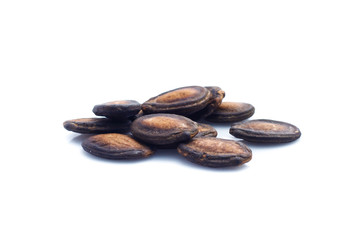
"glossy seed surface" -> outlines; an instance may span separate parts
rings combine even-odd
[[[235,122],[244,120],[250,117],[254,114],[255,110],[254,106],[250,104],[246,103],[238,102],[222,102],[220,106],[215,110],[214,110],[212,114],[207,117],[206,120],[212,122]]]
[[[197,123],[198,125],[198,132],[196,136],[195,135],[196,139],[198,137],[215,137],[217,136],[217,132],[215,128],[207,124],[201,123]]]
[[[123,119],[127,119],[136,115],[141,109],[141,104],[134,100],[119,100],[96,105],[95,105],[93,109],[93,113],[98,116],[104,116],[108,118],[120,120]]]
[[[233,124],[230,129],[230,134],[238,138],[241,138],[247,141],[253,142],[268,143],[279,143],[290,142],[295,140],[299,138],[301,134],[300,130],[295,126],[291,124],[284,122],[272,120],[262,119],[257,120],[252,120]]]
[[[194,113],[190,116],[190,118],[195,120],[202,119],[210,115],[214,112],[215,108],[216,110],[222,102],[222,101],[225,96],[225,92],[219,87],[215,86],[211,86],[209,87],[205,87],[210,91],[211,95],[209,101],[206,107]]]
[[[112,133],[107,134],[101,134],[92,136],[84,140],[82,144],[83,149],[87,152],[93,155],[100,157],[111,159],[135,159],[144,158],[149,156],[153,154],[153,151],[149,147],[145,145],[140,143],[131,137],[127,135]]]
[[[191,114],[200,110],[207,106],[211,95],[210,91],[206,88],[198,86],[189,86],[175,89],[161,94],[155,97],[149,99],[149,100],[142,104],[142,109],[145,114],[158,113],[170,113],[182,115],[186,116],[190,116]]]
[[[121,133],[128,132],[130,128],[131,121],[117,122],[110,119],[104,118],[80,118],[78,119],[74,119],[65,121],[63,124],[64,128],[70,131],[72,131],[78,133],[88,134],[109,133],[114,133],[112,132]]]
[[[218,168],[223,167],[227,167],[238,166],[243,164],[251,160],[252,156],[252,152],[245,144],[236,141],[217,138],[211,137],[203,137],[201,138],[194,138],[189,142],[180,144],[177,149],[180,154],[190,161],[197,164],[209,167]]]
[[[134,120],[131,127],[131,131],[134,137],[144,142],[157,145],[165,145],[172,144],[184,141],[188,141],[198,133],[198,127],[197,123],[188,118],[179,115],[171,114],[152,114],[148,115],[145,115]]]

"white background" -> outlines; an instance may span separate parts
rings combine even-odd
[[[71,1],[4,1],[0,2],[1,152],[0,169],[0,239],[299,239],[342,239],[341,184],[342,180],[341,133],[341,88],[338,84],[342,78],[342,1],[290,1]],[[254,158],[246,165],[235,169],[215,170],[197,166],[186,161],[173,150],[158,151],[152,158],[132,163],[102,160],[85,153],[80,146],[83,137],[65,130],[62,125],[63,121],[74,118],[93,116],[92,107],[96,104],[118,99],[135,99],[142,102],[162,92],[187,85],[219,86],[226,91],[226,100],[252,103],[257,110],[252,119],[265,118],[290,122],[301,129],[303,137],[294,143],[272,146],[250,144]],[[215,124],[220,137],[234,139],[228,132],[229,124]]]

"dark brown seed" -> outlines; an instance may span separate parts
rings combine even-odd
[[[198,128],[197,123],[183,116],[172,114],[151,114],[140,117],[134,120],[131,127],[131,131],[134,137],[144,142],[157,145],[168,145],[189,140],[193,137],[198,133]]]
[[[299,138],[301,134],[300,130],[295,126],[291,124],[283,122],[271,120],[259,119],[261,120],[252,120],[233,124],[230,129],[230,134],[238,138],[241,138],[247,141],[253,142],[268,143],[279,143],[290,142],[295,140]]]
[[[194,113],[190,116],[191,119],[198,120],[202,119],[208,116],[213,113],[215,109],[217,109],[222,102],[223,98],[225,97],[225,93],[220,87],[212,86],[210,87],[205,87],[210,91],[211,95],[210,99],[206,107],[201,110]]]
[[[116,120],[127,119],[136,115],[141,109],[141,104],[134,100],[118,100],[120,101],[116,101],[108,102],[103,104],[95,105],[93,109],[94,114],[98,116],[104,116],[108,118],[114,119]]]
[[[201,138],[196,138],[192,139],[189,143],[183,143],[179,145],[177,149],[179,153],[192,162],[204,166],[216,168],[237,166],[241,165],[251,160],[252,156],[252,152],[245,144],[236,141],[217,138],[211,137],[205,137]]]
[[[207,124],[201,123],[197,123],[198,125],[198,133],[195,137],[195,138],[202,137],[215,137],[217,136],[217,132],[215,128]]]
[[[197,123],[198,127],[198,132],[194,137],[194,138],[203,137],[215,137],[217,136],[217,132],[215,128],[207,124],[201,123]],[[176,149],[180,143],[174,143],[176,144],[172,144],[156,146],[157,148],[168,149]]]
[[[143,111],[141,109],[137,114],[129,118],[132,122],[133,121],[138,118],[144,115]]]
[[[153,151],[147,146],[140,143],[131,137],[127,135],[120,134],[114,133],[110,133],[108,134],[101,134],[89,137],[83,141],[82,146],[85,151],[96,156],[111,159],[135,159],[144,158],[149,156],[153,154]]]
[[[251,104],[238,102],[222,102],[222,103],[217,109],[213,111],[213,113],[206,118],[207,121],[214,122],[235,122],[244,120],[250,117],[254,114],[255,110],[255,109]]]
[[[130,128],[131,122],[132,121],[118,122],[114,121],[110,119],[104,118],[80,118],[78,119],[68,120],[63,123],[64,128],[70,131],[86,134],[110,133],[116,132],[117,133],[121,133],[128,132]]]
[[[207,106],[210,99],[211,94],[209,90],[203,87],[195,86],[188,87],[184,87],[172,90],[161,94],[157,96],[150,99],[142,104],[142,109],[145,114],[158,113],[170,113],[182,115],[186,116],[190,116],[191,114],[200,110]]]

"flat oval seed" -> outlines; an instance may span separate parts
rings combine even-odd
[[[295,140],[299,138],[301,134],[300,130],[295,126],[291,124],[279,121],[270,120],[262,119],[257,120],[252,120],[233,124],[230,129],[230,134],[238,138],[241,138],[247,141],[253,142],[268,143],[279,143],[290,142]]]
[[[87,134],[110,133],[116,132],[117,133],[124,133],[129,131],[131,123],[131,121],[119,122],[114,121],[110,119],[104,118],[78,118],[80,119],[75,119],[64,121],[63,125],[66,130],[72,131],[78,133]]]
[[[202,137],[215,137],[217,136],[217,132],[215,128],[207,124],[201,123],[197,123],[198,125],[198,132],[196,136],[195,137],[195,138]]]
[[[197,86],[190,86],[172,90],[161,94],[155,97],[149,99],[149,100],[142,104],[142,109],[145,114],[158,113],[169,113],[178,114],[186,116],[190,116],[191,114],[200,110],[207,106],[210,99],[211,94],[209,90],[203,87]]]
[[[201,138],[196,138],[192,139],[189,143],[183,143],[179,145],[177,149],[180,154],[190,161],[197,164],[209,167],[217,168],[226,167],[238,166],[243,164],[251,160],[252,156],[252,152],[245,144],[236,141],[217,138],[209,137],[205,137]]]
[[[92,136],[84,140],[82,144],[83,149],[87,152],[93,155],[100,157],[111,159],[135,159],[144,158],[149,156],[153,154],[153,151],[147,146],[140,143],[131,137],[127,135],[112,133],[107,134],[101,134]]]
[[[123,119],[127,119],[136,115],[141,109],[141,104],[134,100],[120,100],[118,101],[114,101],[101,104],[97,105],[94,106],[93,111],[95,115],[100,116],[104,116],[108,118],[119,120]]]
[[[213,113],[206,118],[207,121],[214,122],[235,122],[244,120],[250,117],[254,114],[255,110],[254,106],[250,105],[252,104],[237,102],[222,102],[222,103],[217,109],[213,111]]]
[[[134,137],[144,142],[153,144],[158,145],[167,145],[189,140],[193,137],[198,133],[198,128],[197,123],[183,116],[172,114],[151,114],[149,115],[145,115],[134,120],[131,127],[131,131]]]
[[[210,115],[214,112],[214,110],[218,108],[222,102],[222,101],[225,96],[225,92],[219,87],[215,86],[210,86],[212,87],[205,87],[210,91],[211,95],[210,99],[206,107],[194,113],[190,116],[190,118],[195,120],[202,119]]]

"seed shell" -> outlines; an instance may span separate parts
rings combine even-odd
[[[217,138],[211,137],[203,137],[201,138],[195,138],[190,141],[191,142],[179,144],[177,149],[179,153],[187,159],[192,162],[200,165],[214,168],[218,168],[238,166],[243,164],[251,160],[252,156],[252,152],[245,144],[236,141]]]
[[[244,120],[250,117],[254,114],[255,110],[254,106],[250,104],[246,103],[238,102],[222,102],[220,106],[215,110],[214,110],[212,114],[207,117],[206,120],[212,122],[221,122],[219,123],[228,122],[235,122]]]
[[[202,123],[197,123],[198,125],[198,132],[196,136],[195,137],[195,138],[202,137],[215,137],[217,136],[217,132],[215,128],[210,125]]]
[[[105,116],[105,117],[117,120],[127,119],[136,115],[141,109],[141,104],[134,100],[119,100],[96,105],[95,105],[93,109],[93,113],[98,116]]]
[[[135,159],[144,158],[149,156],[153,154],[153,151],[149,147],[145,145],[140,143],[131,137],[127,135],[114,133],[110,133],[106,134],[101,134],[92,136],[84,140],[82,144],[83,149],[87,152],[93,155],[109,159]]]
[[[190,86],[188,87],[183,87],[168,91],[150,99],[142,104],[142,109],[144,114],[159,113],[170,113],[182,115],[189,116],[193,113],[198,111],[204,108],[208,105],[211,95],[210,91],[206,88],[198,86]]]
[[[222,101],[225,96],[225,92],[219,87],[215,86],[211,86],[209,87],[205,87],[210,91],[211,95],[210,99],[206,107],[194,113],[190,116],[191,119],[198,120],[202,119],[210,115],[214,112],[214,110],[218,108],[222,102]]]
[[[240,123],[236,123],[232,125],[229,132],[234,136],[238,138],[241,138],[247,141],[253,142],[268,143],[282,143],[295,141],[296,139],[300,138],[301,134],[300,130],[295,126],[291,124],[284,122],[272,120],[262,119],[256,120],[251,120]]]
[[[110,133],[114,133],[112,132],[121,133],[129,132],[131,121],[119,122],[114,121],[110,119],[104,118],[78,118],[80,119],[75,119],[64,121],[63,125],[66,130],[84,134],[89,134]]]
[[[197,123],[188,118],[179,115],[171,114],[148,114],[150,115],[145,115],[134,120],[131,127],[131,131],[134,137],[144,142],[157,145],[168,145],[189,140],[193,137],[198,133],[198,127]]]

